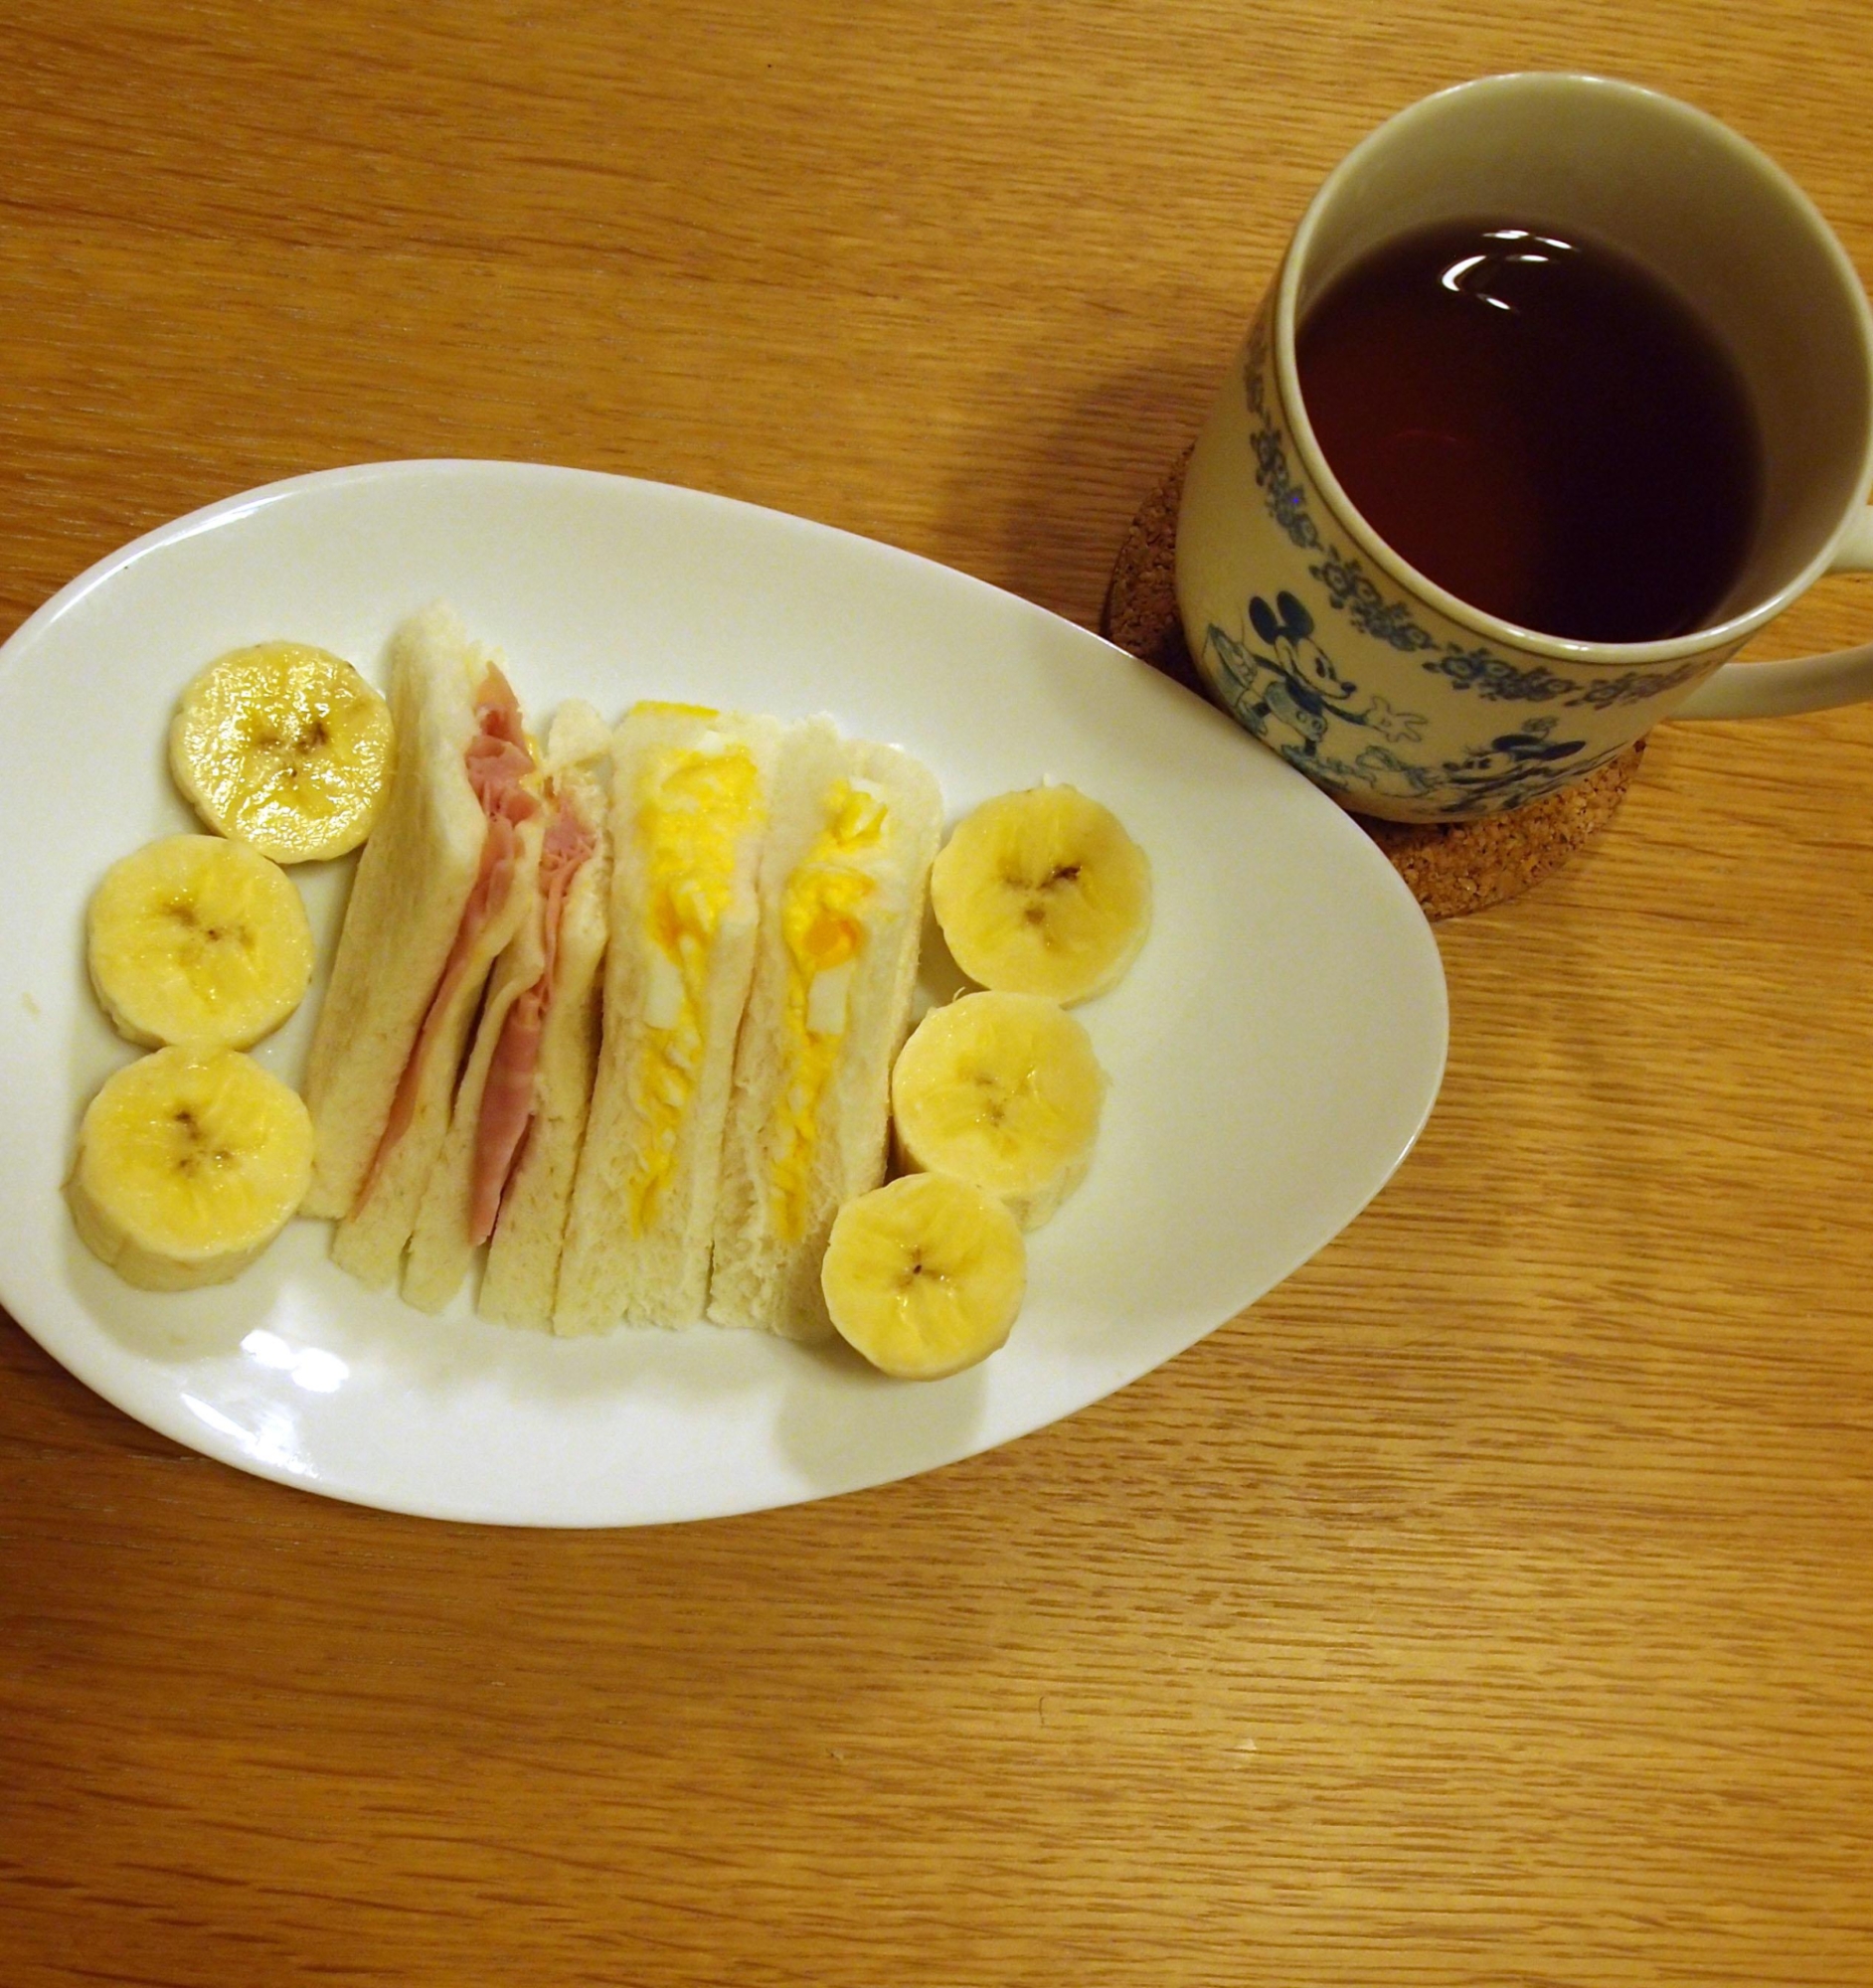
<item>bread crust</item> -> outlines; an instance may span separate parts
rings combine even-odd
[[[472,699],[487,656],[470,644],[453,612],[438,604],[405,622],[392,638],[389,693],[394,725],[394,759],[384,811],[357,865],[330,980],[317,1017],[303,1091],[316,1135],[313,1179],[301,1212],[340,1219],[350,1214],[377,1151],[396,1087],[452,945],[479,864],[486,819],[465,771],[464,753],[478,727]]]

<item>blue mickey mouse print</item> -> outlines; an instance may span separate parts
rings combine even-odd
[[[1362,753],[1354,768],[1366,792],[1390,798],[1434,801],[1441,810],[1462,819],[1520,807],[1550,794],[1606,764],[1626,747],[1618,741],[1593,748],[1583,740],[1554,738],[1557,720],[1549,714],[1467,749],[1460,756],[1426,765],[1407,765],[1373,747]],[[1357,805],[1357,793],[1349,793],[1348,798]]]
[[[1273,606],[1259,595],[1250,600],[1248,622],[1262,646],[1256,649],[1212,625],[1207,646],[1214,644],[1232,711],[1259,739],[1311,772],[1320,766],[1320,748],[1334,722],[1367,729],[1390,741],[1416,742],[1426,722],[1421,715],[1396,711],[1383,696],[1360,697],[1358,686],[1344,677],[1314,636],[1314,618],[1293,593],[1280,591]]]
[[[1397,710],[1381,695],[1361,692],[1316,639],[1314,617],[1293,593],[1282,590],[1272,603],[1258,594],[1249,603],[1246,629],[1241,639],[1211,623],[1201,661],[1228,707],[1251,733],[1312,777],[1357,804],[1362,797],[1425,801],[1467,815],[1487,814],[1522,805],[1583,775],[1620,748],[1591,752],[1585,740],[1555,737],[1557,719],[1549,713],[1469,747],[1456,757],[1423,762],[1397,749],[1420,742],[1428,720],[1418,713]]]

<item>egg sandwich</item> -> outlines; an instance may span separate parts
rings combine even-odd
[[[783,729],[772,721],[646,704],[628,715],[615,742],[612,826],[616,850],[601,1053],[557,1292],[555,1329],[572,1334],[626,1323],[687,1325],[701,1318],[812,1340],[830,1331],[817,1274],[831,1223],[841,1204],[884,1177],[890,1067],[907,1027],[930,865],[941,830],[941,797],[930,772],[897,748],[845,740],[825,718]]]
[[[845,739],[823,718],[795,728],[783,752],[761,873],[761,926],[752,985],[738,1043],[714,1231],[707,1314],[713,1321],[811,1340],[831,1334],[818,1274],[833,1219],[844,1202],[878,1185],[885,1173],[890,1071],[908,1026],[928,876],[941,830],[941,795],[930,771],[895,747]]]
[[[600,1050],[558,1278],[554,1326],[565,1334],[607,1329],[621,1321],[672,1326],[695,1322],[706,1304],[717,1190],[737,1039],[752,979],[759,925],[758,886],[783,728],[771,718],[733,716],[679,704],[639,703],[616,729],[612,749],[610,941],[605,967]]]

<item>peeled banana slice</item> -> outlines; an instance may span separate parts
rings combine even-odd
[[[1023,1230],[1039,1228],[1084,1178],[1092,1156],[1107,1082],[1085,1028],[1053,1001],[1025,994],[982,991],[927,1013],[897,1059],[890,1088],[900,1153],[911,1167],[960,1178],[1003,1202]]]
[[[313,1140],[310,1117],[296,1093],[243,1054],[168,1048],[133,1063],[107,1079],[85,1113],[66,1195],[79,1233],[90,1250],[132,1285],[155,1290],[184,1290],[233,1278],[256,1257],[294,1213],[309,1183]]]
[[[1151,883],[1147,859],[1110,811],[1069,785],[1051,785],[1004,794],[981,804],[958,825],[933,866],[930,897],[942,933],[960,970],[986,988],[1041,995],[1070,1006],[1110,988],[1130,966],[1150,926]]]
[[[1015,1222],[1001,1204],[962,1181],[935,1174],[911,1174],[854,1199],[841,1209],[833,1224],[821,1270],[822,1288],[834,1326],[857,1351],[886,1374],[909,1379],[938,1379],[969,1367],[1003,1346],[1025,1295],[1025,1246]]]
[[[206,824],[283,864],[335,857],[359,845],[370,833],[386,789],[394,741],[388,704],[349,663],[318,648],[279,640],[233,651],[206,667],[187,688],[170,727],[170,758],[174,779]]]
[[[306,992],[314,961],[314,940],[299,894],[281,869],[250,847],[214,836],[176,835],[149,844],[112,866],[92,896],[87,918],[87,957],[92,984],[112,1024],[130,1041],[145,1045],[186,1044],[200,1049],[248,1047],[269,1033],[290,1015]]]

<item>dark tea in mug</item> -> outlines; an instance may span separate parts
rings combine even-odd
[[[1758,427],[1740,372],[1716,337],[1673,290],[1623,253],[1575,233],[1508,221],[1438,224],[1383,245],[1331,281],[1297,326],[1296,355],[1301,396],[1321,450],[1356,509],[1410,565],[1462,600],[1529,631],[1600,642],[1643,642],[1681,635],[1711,621],[1742,571],[1759,521],[1763,476]]]

